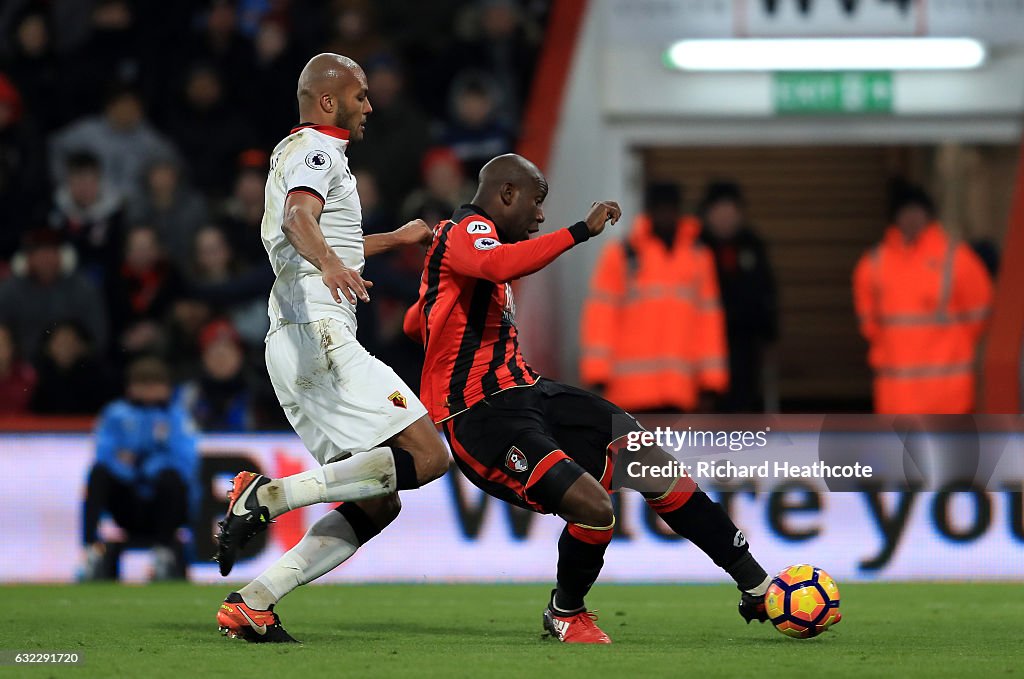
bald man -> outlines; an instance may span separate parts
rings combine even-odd
[[[225,599],[216,615],[221,633],[253,642],[292,642],[272,608],[288,592],[337,567],[396,517],[401,506],[396,491],[418,487],[445,474],[449,456],[422,404],[393,370],[369,354],[356,340],[356,303],[369,303],[372,283],[361,278],[365,258],[405,245],[430,242],[433,231],[417,219],[388,234],[362,236],[360,202],[346,156],[347,144],[363,139],[367,116],[372,112],[364,72],[352,59],[334,54],[320,54],[308,62],[299,77],[297,93],[301,122],[273,151],[266,189],[262,237],[276,276],[269,303],[271,327],[266,340],[266,362],[274,388],[287,418],[319,465],[312,470],[277,480],[245,470],[234,478],[226,516],[220,523],[217,557],[222,575],[230,573],[240,548],[282,513],[313,504],[345,502],[312,525],[305,537],[256,579]]]
[[[434,422],[441,426],[457,463],[468,479],[488,494],[533,512],[558,514],[567,524],[558,542],[557,584],[542,614],[546,632],[563,643],[611,643],[583,601],[599,574],[615,524],[610,491],[620,486],[639,491],[672,530],[696,544],[733,578],[741,591],[740,614],[747,620],[766,620],[763,598],[771,579],[750,554],[746,540],[721,507],[708,499],[688,476],[638,478],[625,471],[664,466],[676,460],[658,447],[630,444],[630,434],[644,431],[628,413],[596,395],[539,376],[525,361],[519,349],[511,282],[545,267],[566,251],[601,233],[608,221],[615,223],[621,216],[618,204],[608,201],[594,203],[584,221],[532,239],[544,221],[543,204],[549,188],[539,169],[519,155],[498,156],[484,166],[473,202],[458,209],[450,220],[438,226],[426,258],[418,303],[407,312],[404,331],[426,347],[420,394]]]

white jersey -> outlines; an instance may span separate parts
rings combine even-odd
[[[298,253],[283,233],[284,205],[289,193],[302,192],[312,195],[324,204],[319,224],[327,243],[347,267],[362,272],[364,264],[364,243],[361,222],[361,207],[356,188],[356,181],[349,168],[345,152],[348,142],[348,131],[330,126],[304,125],[294,129],[273,151],[265,193],[265,209],[262,225],[262,238],[276,277],[269,300],[270,332],[287,323],[307,323],[329,318],[338,319],[354,334],[356,329],[355,307],[342,295],[343,303],[336,302],[322,280],[322,273]]]

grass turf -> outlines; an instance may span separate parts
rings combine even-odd
[[[841,584],[844,620],[829,633],[812,640],[790,640],[766,625],[745,625],[735,611],[736,591],[728,586],[597,586],[587,602],[601,611],[600,625],[615,641],[610,647],[575,647],[540,638],[540,613],[549,591],[541,585],[419,585],[313,586],[299,589],[278,607],[286,628],[302,645],[255,645],[219,636],[213,618],[226,587],[167,585],[0,586],[6,620],[0,631],[0,650],[77,651],[84,656],[84,666],[0,666],[0,676],[51,677],[332,677],[480,677],[499,676],[636,677],[851,677],[1022,676],[1024,668],[1020,631],[1022,606],[1019,584]]]

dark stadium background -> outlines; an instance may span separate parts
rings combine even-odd
[[[0,10],[0,98],[6,113],[0,124],[0,277],[18,273],[26,239],[51,238],[61,246],[68,278],[61,288],[91,288],[97,294],[79,294],[80,308],[65,311],[79,340],[53,349],[40,334],[17,327],[13,338],[30,387],[2,407],[5,414],[94,415],[105,400],[120,393],[124,367],[132,356],[155,353],[171,361],[177,379],[191,386],[206,406],[198,422],[204,428],[243,431],[287,428],[268,382],[262,357],[265,300],[272,277],[258,234],[269,151],[298,122],[294,80],[308,58],[319,51],[339,51],[361,62],[368,75],[374,111],[366,142],[351,148],[352,167],[358,176],[367,234],[392,229],[416,215],[435,223],[472,194],[468,181],[487,158],[514,149],[550,3],[357,1],[191,2],[145,3],[125,1],[46,2],[10,0]],[[371,264],[365,275],[378,283],[374,306],[362,309],[360,340],[417,388],[419,368],[415,349],[400,333],[400,315],[415,297],[422,256],[409,250]],[[88,215],[68,207],[68,163],[88,164],[90,154],[100,161],[101,199]],[[225,333],[235,338],[246,358],[238,370],[212,379],[201,363],[204,327],[209,338]],[[124,267],[126,234],[139,227],[153,228],[164,256],[141,254],[145,273],[132,274]],[[9,330],[12,307],[25,301],[6,297],[0,303],[0,323]],[[132,299],[144,276],[149,304]],[[425,184],[425,171],[434,173],[433,192]],[[53,351],[82,352],[62,359]]]
[[[716,492],[770,571],[804,561],[826,568],[840,582],[845,619],[827,639],[791,643],[769,629],[738,626],[734,592],[700,552],[668,531],[635,495],[617,494],[618,530],[593,599],[625,655],[567,655],[574,672],[793,676],[815,670],[848,676],[1003,674],[1017,672],[1024,528],[1020,415],[1024,369],[1024,16],[1019,2],[652,0],[5,0],[0,3],[0,470],[0,532],[5,540],[0,581],[15,624],[0,635],[0,651],[76,645],[92,655],[94,676],[180,676],[252,657],[216,636],[212,613],[228,589],[208,558],[229,478],[243,467],[282,477],[314,464],[285,421],[267,378],[263,342],[271,273],[259,236],[269,152],[296,122],[295,79],[306,60],[321,50],[355,58],[367,71],[372,106],[364,142],[350,146],[367,233],[386,232],[417,216],[435,224],[472,196],[478,167],[494,155],[515,150],[538,163],[551,183],[545,230],[576,222],[600,198],[622,202],[624,222],[516,286],[516,316],[526,357],[540,373],[580,385],[585,306],[598,259],[642,211],[648,183],[680,185],[685,213],[696,214],[709,185],[722,179],[741,186],[749,219],[774,270],[777,323],[759,350],[754,429],[785,425],[787,413],[871,413],[872,375],[854,307],[851,277],[859,258],[884,236],[892,200],[914,185],[931,195],[942,224],[977,253],[995,282],[991,316],[976,350],[977,414],[1004,414],[1000,436],[969,442],[1002,446],[1005,485],[835,492],[797,483],[773,494],[753,484]],[[454,469],[444,479],[404,496],[400,520],[348,563],[282,604],[311,654],[267,656],[267,670],[337,672],[341,656],[360,674],[536,675],[562,666],[555,652],[536,653],[535,632],[555,560],[558,520],[520,512],[482,494]],[[128,362],[145,354],[168,361],[177,392],[200,428],[200,499],[189,531],[190,583],[119,589],[75,582],[82,574],[81,516],[86,475],[95,457],[95,415],[122,392]],[[687,72],[670,67],[667,49],[675,39],[891,35],[975,38],[988,49],[985,62],[962,70],[873,69],[868,73]],[[360,306],[360,341],[416,388],[421,353],[401,332],[402,314],[416,296],[423,250],[408,248],[368,263],[374,302]],[[252,578],[298,540],[318,515],[312,510],[288,513],[248,548],[232,577]],[[882,444],[903,452],[909,432],[949,452],[964,444],[915,415],[884,426]],[[146,546],[126,546],[123,580],[146,583],[154,572]],[[844,455],[850,452],[841,420],[829,420]],[[800,445],[816,452],[817,431],[801,430]],[[974,418],[955,420],[975,435]]]

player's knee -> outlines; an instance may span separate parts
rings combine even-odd
[[[609,495],[605,489],[593,479],[588,477],[581,477],[566,494],[559,510],[559,515],[568,522],[596,527],[610,526],[614,520],[614,509]]]
[[[428,446],[416,460],[417,480],[421,486],[443,476],[449,470],[449,460],[447,451],[441,443],[439,438],[432,445]]]
[[[412,457],[415,469],[415,487],[422,486],[443,476],[449,468],[449,459],[448,452],[429,417],[425,416],[408,427],[387,443],[406,451]],[[399,489],[404,489],[400,482]]]
[[[593,493],[593,498],[588,498],[589,502],[587,508],[587,512],[590,518],[586,525],[597,527],[603,527],[611,525],[614,521],[614,509],[610,497],[606,491],[599,493]]]

